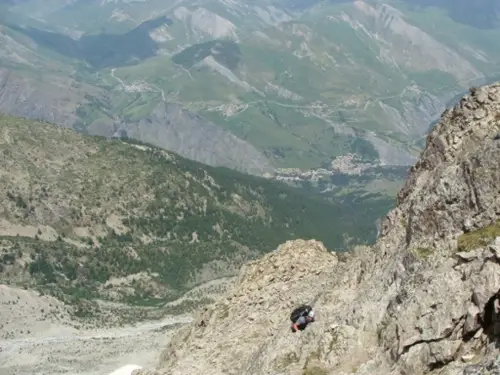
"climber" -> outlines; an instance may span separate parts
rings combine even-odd
[[[298,330],[304,330],[309,323],[315,321],[315,315],[314,311],[311,306],[307,305],[301,305],[292,311],[290,318],[292,324],[291,328],[292,332],[296,332]]]

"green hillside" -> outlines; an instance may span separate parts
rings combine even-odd
[[[448,102],[471,86],[496,80],[500,74],[500,29],[496,22],[498,6],[487,1],[477,7],[460,0],[457,7],[460,17],[453,11],[452,2],[419,0],[417,5],[405,0],[337,1],[306,1],[270,0],[244,1],[200,0],[166,4],[160,0],[141,2],[116,1],[103,3],[96,0],[65,3],[57,1],[26,0],[7,7],[0,29],[0,81],[7,81],[0,102],[0,110],[14,115],[44,120],[95,135],[114,136],[121,134],[173,151],[189,159],[259,175],[279,175],[282,168],[309,171],[324,168],[332,170],[331,161],[352,154],[370,163],[380,176],[375,183],[393,179],[391,168],[405,168],[413,163],[421,150],[430,124],[437,119]],[[356,190],[367,193],[374,190],[356,182]],[[475,11],[471,22],[464,22],[462,15]],[[488,25],[478,25],[484,18]]]
[[[0,120],[0,167],[2,171],[0,189],[0,281],[32,287],[57,296],[65,301],[82,305],[86,300],[101,299],[138,305],[151,304],[174,299],[196,284],[233,274],[244,261],[274,249],[279,244],[294,238],[313,238],[323,241],[329,248],[342,250],[351,244],[372,242],[376,234],[375,220],[387,212],[393,201],[375,195],[362,198],[350,195],[337,199],[308,194],[306,190],[290,188],[281,183],[241,174],[225,168],[209,167],[134,141],[87,136],[49,124],[1,115]]]

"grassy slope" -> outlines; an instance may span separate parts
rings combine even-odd
[[[290,238],[314,238],[324,241],[329,248],[343,249],[348,241],[360,242],[373,241],[375,233],[374,221],[388,210],[392,202],[385,199],[362,199],[347,195],[342,202],[309,196],[306,192],[289,188],[279,183],[245,175],[221,168],[211,168],[156,149],[143,150],[126,142],[86,136],[55,126],[7,116],[0,116],[0,181],[0,215],[2,280],[37,287],[68,301],[98,298],[142,304],[152,301],[173,299],[188,288],[200,282],[232,273],[244,260],[271,250]]]
[[[268,93],[270,101],[263,103],[261,97],[243,90],[215,72],[192,70],[190,75],[183,70],[175,66],[190,50],[175,56],[172,61],[164,57],[149,59],[138,65],[117,70],[116,74],[129,84],[142,79],[163,89],[168,93],[180,91],[177,96],[169,99],[178,100],[191,109],[198,110],[203,115],[221,124],[239,136],[248,140],[274,157],[282,167],[316,167],[331,158],[347,151],[353,151],[353,138],[333,133],[330,127],[323,120],[305,115],[302,108],[281,107],[280,103],[307,106],[315,99],[336,100],[345,90],[333,94],[332,90],[349,87],[349,79],[337,74],[325,81],[323,71],[307,58],[301,59],[291,55],[287,47],[276,48],[257,39],[251,38],[243,43],[241,55],[234,54],[234,49],[228,48],[222,52],[227,58],[218,59],[238,74],[235,63],[243,64],[250,83],[263,91],[267,80],[275,82],[303,96],[301,102],[294,102]],[[154,104],[160,99],[160,94],[152,95],[143,94],[113,95],[109,108],[98,109],[91,100],[79,113],[88,124],[102,116],[109,118],[114,114],[119,113],[130,119],[135,119],[147,114],[148,107],[133,109],[137,106],[144,107],[143,101]],[[227,103],[229,98],[235,97],[246,103],[251,102],[249,109],[238,115],[226,118],[208,109],[216,105]],[[90,49],[84,50],[86,61],[97,64],[108,64],[103,59],[107,52],[105,39],[102,43],[93,39],[92,48],[96,48],[94,57]],[[40,42],[47,43],[57,50],[62,48],[57,44],[69,38],[57,38],[56,34],[32,30],[28,34]],[[284,40],[289,36],[292,28],[302,26],[291,22],[281,30],[270,28],[266,30],[273,39]],[[325,50],[325,44],[317,39],[313,44],[315,52]],[[100,76],[112,85],[117,83],[104,69]],[[287,78],[282,75],[285,63],[293,77]],[[300,46],[301,38],[293,37],[293,48]],[[333,114],[333,121],[346,117]],[[136,42],[129,41],[126,46],[138,46]],[[203,43],[191,49],[203,49]],[[76,51],[71,54],[78,58],[80,51]],[[132,32],[128,35],[143,35],[137,32]],[[141,50],[133,53],[140,54],[145,51]],[[276,60],[283,63],[276,65]],[[143,96],[138,101],[136,96]]]
[[[354,150],[355,138],[336,133],[324,120],[307,114],[311,101],[329,96],[328,101],[338,100],[340,93],[333,96],[329,91],[347,86],[347,80],[334,77],[325,81],[323,72],[307,59],[302,60],[290,55],[285,48],[272,50],[272,45],[260,44],[260,40],[250,40],[241,45],[241,54],[234,54],[233,49],[227,48],[225,56],[214,55],[220,62],[231,68],[239,75],[236,64],[245,69],[248,82],[264,92],[267,81],[274,82],[302,96],[303,99],[296,101],[277,96],[268,91],[268,101],[254,93],[247,92],[216,72],[210,72],[206,69],[191,69],[190,74],[173,64],[174,62],[189,69],[193,64],[192,58],[198,51],[201,58],[205,56],[203,52],[210,43],[202,43],[173,56],[172,61],[166,57],[153,58],[140,65],[118,69],[115,74],[129,84],[144,77],[148,82],[165,89],[167,93],[175,92],[176,96],[171,96],[172,100],[179,100],[190,109],[197,110],[205,117],[223,126],[237,135],[269,153],[275,158],[280,166],[309,168],[318,166],[332,157]],[[234,99],[248,105],[247,109],[229,117],[223,116],[213,109]],[[286,70],[294,76],[289,78],[282,75],[286,60]],[[331,117],[334,122],[339,120],[340,114],[335,114]],[[287,30],[273,37],[280,38],[287,34]],[[366,155],[373,157],[373,150]],[[147,65],[149,69],[142,69]]]
[[[82,118],[78,129],[83,130],[87,124],[99,119],[110,120],[117,115],[130,122],[143,118],[161,99],[160,89],[164,90],[168,101],[179,102],[185,107],[222,126],[261,149],[280,167],[316,168],[342,153],[362,151],[362,155],[369,159],[378,155],[369,143],[359,138],[333,131],[332,124],[343,123],[354,129],[375,131],[379,136],[404,148],[411,147],[417,136],[414,132],[406,134],[395,128],[399,122],[379,104],[384,103],[402,113],[408,104],[416,106],[422,99],[407,91],[402,101],[399,96],[413,80],[424,90],[439,96],[461,88],[450,74],[433,71],[418,73],[405,71],[399,72],[390,66],[378,61],[378,45],[360,30],[355,31],[347,23],[330,21],[324,15],[339,15],[343,11],[354,14],[352,3],[330,5],[308,13],[299,20],[260,30],[279,45],[255,36],[246,36],[236,50],[230,46],[214,57],[231,68],[238,77],[266,94],[266,98],[245,90],[217,72],[193,66],[194,50],[207,50],[213,42],[195,45],[174,56],[156,56],[116,70],[116,75],[129,85],[142,80],[152,85],[143,93],[119,91],[119,82],[110,76],[110,66],[123,63],[132,56],[150,56],[156,51],[144,29],[132,30],[132,22],[125,22],[129,34],[113,37],[103,35],[87,38],[84,47],[75,56],[94,63],[95,67],[108,67],[99,71],[99,75],[88,72],[75,65],[75,70],[81,78],[108,91],[108,100],[99,97],[82,100],[78,113]],[[409,9],[397,1],[393,4],[403,10],[409,21],[469,57],[471,53],[464,50],[461,44],[465,40],[473,47],[479,47],[498,60],[486,62],[477,59],[473,61],[476,66],[493,74],[496,61],[500,61],[500,53],[494,43],[499,33],[493,30],[477,30],[455,23],[442,12],[431,8],[422,11]],[[174,39],[161,45],[172,53],[189,41],[184,25],[175,19],[167,29]],[[266,89],[267,80],[303,97],[297,100],[281,97]],[[95,5],[82,3],[58,13],[57,18],[65,13],[68,20],[74,18],[73,12],[87,12]],[[240,111],[229,116],[222,114],[220,108],[235,102],[241,103]],[[150,14],[142,5],[133,3],[123,7],[135,7],[142,21]],[[50,43],[56,42],[54,34],[35,33],[38,39]],[[322,110],[310,108],[315,100],[321,100],[327,106]],[[113,7],[107,5],[98,12],[109,15]],[[108,30],[98,30],[89,24],[94,34],[112,32]],[[171,15],[167,8],[157,14]],[[110,43],[119,45],[110,51]],[[49,50],[39,47],[45,56]],[[301,54],[301,58],[293,55],[294,51]],[[411,149],[412,153],[417,154],[419,150]],[[308,50],[314,54],[307,56]]]
[[[266,82],[270,81],[299,95],[303,99],[293,100],[277,96],[268,91],[266,102],[256,94],[245,91],[218,73],[205,69],[191,68],[190,75],[184,70],[177,68],[165,57],[149,59],[147,73],[138,65],[118,70],[117,74],[129,83],[142,78],[170,92],[177,92],[173,98],[252,143],[272,156],[280,167],[315,167],[340,154],[355,150],[354,138],[331,131],[331,126],[324,120],[310,115],[312,101],[320,100],[328,106],[321,116],[335,123],[345,123],[354,128],[375,131],[382,137],[397,143],[404,148],[411,147],[415,137],[415,133],[406,134],[395,132],[388,115],[377,101],[388,105],[402,113],[406,105],[421,100],[410,92],[405,94],[403,103],[399,97],[412,80],[427,92],[439,96],[461,88],[451,74],[435,71],[422,72],[398,71],[377,59],[378,47],[370,38],[344,23],[327,20],[323,14],[338,14],[342,11],[351,12],[351,4],[335,4],[320,13],[312,12],[299,21],[286,23],[277,28],[270,27],[262,30],[268,37],[282,44],[274,44],[257,37],[245,38],[239,47],[238,68],[234,69],[234,54],[228,48],[226,56],[214,55],[220,62],[229,61],[236,75],[261,91],[265,91]],[[440,40],[469,56],[471,52],[464,51],[451,38],[452,34],[466,35],[471,46],[480,46],[495,59],[499,56],[491,40],[495,38],[496,31],[474,30],[449,20],[446,15],[432,9],[424,12],[405,9],[410,21]],[[194,50],[205,51],[205,42],[174,55],[172,60],[188,69],[193,66]],[[232,101],[248,104],[248,108],[228,117],[214,109]],[[476,66],[486,72],[491,71],[498,62],[473,60]],[[446,28],[434,28],[440,18],[446,22]],[[374,149],[365,145],[366,156],[373,157]],[[302,58],[292,55],[293,50],[303,54]],[[334,64],[327,54],[335,58]],[[399,7],[405,8],[401,3],[395,3]],[[307,57],[307,51],[314,54]]]

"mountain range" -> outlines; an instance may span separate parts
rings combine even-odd
[[[397,205],[382,217],[375,243],[369,247],[350,240],[349,252],[336,248],[347,232],[359,239],[370,232],[370,210],[338,217],[343,207],[323,197],[307,195],[277,182],[191,161],[172,153],[134,140],[93,137],[44,123],[8,116],[0,117],[1,180],[0,189],[0,281],[0,372],[8,374],[57,374],[164,375],[196,374],[370,375],[494,375],[500,370],[500,206],[498,198],[500,133],[500,83],[472,88],[452,108],[445,111],[429,133],[425,147],[397,195]],[[316,320],[302,331],[290,332],[290,311],[304,302],[314,307]],[[208,281],[169,301],[198,282]]]
[[[387,168],[407,168],[421,151],[427,131],[453,98],[464,93],[468,87],[494,80],[500,73],[498,4],[492,1],[366,1],[180,0],[167,4],[159,0],[137,1],[22,0],[1,2],[0,112],[48,121],[86,133],[112,137],[127,137],[150,143],[194,160],[215,166],[224,166],[248,173],[278,178],[292,174],[298,180],[304,179],[303,174],[323,168],[330,171],[325,180],[339,190],[331,179],[340,174],[348,179],[348,170],[337,170],[331,166],[349,157],[356,161],[353,169],[364,163],[380,168],[380,173],[368,176],[370,188],[363,184],[362,191],[385,191]]]
[[[370,197],[360,198],[352,194],[341,200],[312,195],[302,189],[296,189],[275,181],[240,173],[224,167],[210,167],[137,141],[85,135],[53,125],[0,114],[0,182],[0,281],[41,290],[69,303],[84,306],[87,302],[101,299],[136,305],[169,301],[200,284],[234,275],[242,262],[274,248],[282,241],[298,236],[317,237],[341,251],[354,243],[371,243],[377,235],[376,220],[385,213],[390,202]]]
[[[7,0],[0,0],[0,314],[0,374],[102,374],[126,363],[141,364],[143,375],[213,374],[354,375],[378,374],[401,375],[472,375],[499,372],[500,240],[498,144],[500,124],[500,84],[483,85],[500,78],[500,7],[498,1],[402,0]],[[302,332],[290,333],[288,313],[301,302],[314,305],[318,320]]]
[[[425,149],[412,167],[407,180],[398,195],[398,204],[383,220],[381,234],[373,247],[359,246],[344,254],[330,252],[321,242],[298,239],[281,244],[277,250],[245,265],[231,288],[214,303],[198,311],[192,322],[177,330],[154,365],[148,365],[133,373],[139,375],[221,374],[346,375],[475,375],[498,374],[500,367],[500,237],[498,187],[500,180],[498,130],[500,126],[500,83],[471,90],[453,109],[446,111],[429,135]],[[305,303],[315,308],[315,320],[303,330],[291,333],[289,316],[293,308]]]

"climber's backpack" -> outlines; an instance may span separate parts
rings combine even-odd
[[[301,305],[293,310],[290,316],[290,320],[295,323],[299,318],[299,317],[307,315],[312,309],[312,307],[308,305]]]

